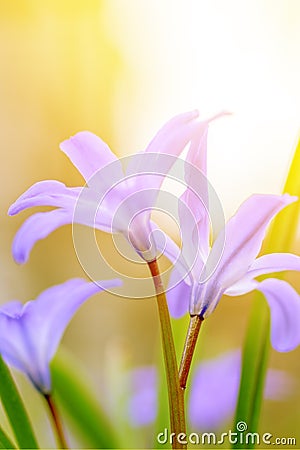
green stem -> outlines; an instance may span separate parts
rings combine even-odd
[[[200,316],[196,315],[190,317],[190,321],[188,331],[186,337],[184,348],[180,365],[179,373],[179,377],[180,387],[184,390],[186,387],[187,380],[191,365],[192,360],[196,345],[199,333],[203,320]]]
[[[53,398],[50,394],[44,394],[44,397],[48,405],[55,427],[57,435],[58,444],[59,448],[64,449],[68,449],[68,447],[65,436],[63,430],[62,424],[55,404]]]
[[[171,433],[175,433],[174,438],[172,441],[172,449],[183,449],[187,448],[186,444],[178,442],[177,438],[182,433],[186,434],[185,414],[184,405],[184,392],[180,387],[179,382],[178,369],[170,318],[169,312],[157,261],[153,259],[148,265],[153,278],[156,294],[161,330],[164,359],[168,390]],[[179,441],[185,441],[179,437]]]

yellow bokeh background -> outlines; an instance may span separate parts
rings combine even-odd
[[[141,0],[18,0],[12,1],[0,0],[0,99],[1,172],[0,223],[1,303],[17,298],[23,301],[33,298],[43,289],[72,277],[85,276],[74,251],[70,226],[63,227],[35,245],[27,265],[17,266],[10,255],[13,236],[30,212],[25,212],[14,218],[7,217],[7,209],[16,198],[35,182],[46,179],[57,179],[71,186],[81,185],[84,181],[59,148],[59,143],[80,130],[90,130],[102,137],[119,157],[128,155],[144,148],[161,125],[173,115],[197,107],[204,116],[226,108],[234,114],[211,125],[209,141],[209,178],[223,203],[226,216],[230,216],[246,197],[255,192],[280,193],[286,176],[299,130],[300,106],[300,3],[296,0],[153,1]],[[97,384],[103,383],[105,367],[111,363],[111,355],[125,354],[131,365],[149,364],[155,360],[159,340],[157,314],[153,300],[131,301],[103,293],[85,304],[73,320],[64,337],[63,345],[81,359]],[[200,357],[211,357],[223,351],[242,346],[252,300],[246,298],[224,299],[206,325]],[[286,354],[271,353],[270,363],[273,367],[286,370],[296,378],[293,396],[280,403],[266,402],[263,408],[261,428],[278,436],[300,436],[296,428],[300,418],[299,350]],[[99,241],[106,249],[111,243],[110,238],[100,232]],[[300,289],[299,276],[293,276],[294,285]]]

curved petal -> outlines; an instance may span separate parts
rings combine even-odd
[[[20,322],[18,319],[22,316],[23,308],[23,303],[16,301],[12,301],[1,306],[0,311],[0,352],[7,363],[12,365],[21,371],[27,373],[29,369],[30,354],[28,354],[28,348],[26,348],[22,326],[20,326]]]
[[[182,199],[191,210],[195,218],[195,223],[199,236],[199,241],[198,245],[201,253],[203,262],[207,259],[209,251],[209,237],[210,233],[208,207],[208,182],[206,177],[207,171],[207,147],[208,121],[203,130],[191,142],[190,148],[188,152],[185,167],[185,178],[188,188],[183,195]],[[179,206],[179,211],[181,226],[184,222],[186,217],[184,213],[182,214]],[[193,237],[195,233],[193,229],[191,236]],[[196,187],[197,188],[196,192],[192,189]]]
[[[74,207],[73,218],[73,223],[76,223],[99,229],[103,231],[111,233],[116,231],[114,227],[113,216],[115,213],[113,199],[102,198],[102,195],[93,188],[83,187]]]
[[[164,254],[174,266],[173,270],[177,270],[178,272],[187,284],[191,284],[193,279],[192,274],[192,268],[187,264],[185,254],[170,237],[166,233],[161,230],[155,222],[151,221],[150,224],[151,224],[152,236],[156,246],[157,250]]]
[[[185,166],[185,179],[188,187],[182,197],[182,201],[189,207],[195,218],[195,227],[190,234],[195,242],[198,233],[198,241],[196,245],[199,247],[202,262],[206,261],[209,253],[210,243],[209,199],[209,191],[211,188],[207,179],[207,141],[209,124],[214,120],[230,113],[225,111],[217,114],[202,122],[202,127],[199,127],[197,131],[192,138],[190,147],[188,151]],[[179,205],[179,213],[181,228],[186,220],[185,210],[181,211],[181,205]]]
[[[33,247],[36,242],[48,236],[53,231],[63,225],[72,223],[73,215],[72,211],[68,211],[60,209],[57,209],[49,212],[37,213],[28,218],[19,229],[14,239],[12,250],[14,258],[17,263],[22,264],[26,262]]]
[[[290,284],[284,281],[276,279],[267,279],[258,284],[257,289],[263,293],[269,305],[271,313],[271,342],[274,349],[280,352],[286,352],[295,349],[300,343],[300,298],[298,293],[294,290]]]
[[[180,221],[180,228],[182,236],[183,249],[185,249],[187,262],[191,266],[195,266],[195,273],[201,273],[202,268],[208,256],[209,250],[209,225],[208,214],[203,205],[201,199],[197,198],[196,194],[189,189],[187,189],[181,197],[179,201],[178,210]]]
[[[179,318],[185,315],[189,310],[189,305],[192,289],[192,287],[186,283],[176,269],[172,271],[168,285],[167,296],[167,300],[169,309],[171,316],[175,318]]]
[[[274,253],[270,254],[264,255],[258,258],[252,263],[244,277],[225,291],[225,294],[231,296],[241,295],[249,292],[256,289],[257,283],[253,279],[258,276],[266,274],[290,270],[300,271],[300,257],[296,255],[288,253]]]
[[[213,260],[215,257],[215,249],[219,253],[219,246],[223,244],[223,253],[220,259],[217,267],[212,277],[207,283],[215,283],[215,279],[223,292],[233,284],[243,277],[259,252],[268,226],[273,217],[282,209],[298,199],[285,193],[284,195],[253,195],[243,203],[234,216],[227,223],[225,229],[225,234],[220,234],[216,240],[210,253],[208,260]]]
[[[184,149],[187,144],[200,127],[203,127],[202,123],[196,120],[199,115],[199,111],[196,110],[178,115],[169,120],[158,132],[144,151],[132,156],[126,168],[126,177],[130,177],[135,176],[133,183],[138,190],[146,187],[154,189],[159,189],[165,177],[174,163],[176,162],[176,158]]]
[[[252,291],[256,289],[258,284],[260,284],[256,281],[251,279],[247,279],[246,276],[245,276],[225,290],[224,294],[230,296],[238,296],[243,295]]]
[[[78,133],[67,140],[63,141],[60,145],[61,150],[66,154],[83,176],[87,183],[93,175],[104,167],[113,162],[114,164],[115,171],[117,167],[118,177],[123,178],[123,173],[121,165],[117,158],[109,148],[107,144],[94,134],[88,131],[84,131]]]
[[[119,286],[120,280],[108,280],[95,283],[86,281],[82,279],[73,279],[61,284],[50,288],[43,292],[36,300],[26,303],[22,308],[17,301],[0,308],[0,350],[6,361],[25,373],[37,388],[44,393],[50,392],[51,386],[49,363],[55,352],[67,325],[81,304],[92,295],[104,289]]]
[[[199,116],[199,112],[196,110],[195,110],[180,114],[172,118],[167,122],[163,126],[157,133],[145,149],[145,152],[150,153],[165,153],[177,156],[182,150],[191,137],[191,130],[195,129],[196,120]]]
[[[190,164],[196,166],[206,177],[207,173],[207,137],[208,127],[210,123],[217,119],[227,115],[231,115],[230,111],[220,111],[220,112],[202,121],[202,127],[197,129],[198,133],[193,137],[187,156],[186,161]],[[186,168],[186,180],[189,184],[190,181],[189,176],[189,164]]]
[[[8,215],[14,215],[27,208],[37,206],[48,206],[69,208],[73,208],[74,204],[82,189],[83,188],[68,188],[63,183],[53,180],[49,180],[36,183],[32,186],[15,201],[10,207],[8,211]]]
[[[32,306],[31,314],[28,320],[28,326],[27,330],[34,341],[39,341],[40,356],[42,360],[49,362],[54,355],[65,329],[72,317],[83,302],[93,295],[107,289],[121,286],[122,282],[118,279],[106,280],[102,280],[94,282],[87,282],[86,280],[78,278],[69,280],[62,284],[54,286],[46,290],[39,295]],[[36,327],[32,325],[36,322]]]
[[[12,249],[14,258],[16,262],[22,264],[26,262],[32,249],[36,242],[46,237],[52,232],[59,227],[67,224],[76,223],[111,233],[117,231],[113,228],[112,219],[112,214],[106,201],[101,203],[99,195],[95,190],[88,188],[80,188],[80,195],[76,194],[73,198],[69,197],[68,198],[58,197],[52,203],[60,203],[66,207],[47,212],[37,213],[28,218],[19,229],[15,236]]]
[[[270,254],[267,254],[260,257],[255,260],[248,269],[247,276],[254,278],[260,275],[284,271],[289,271],[291,270],[296,271],[300,271],[300,257],[294,254],[286,253],[274,253]]]
[[[233,351],[211,360],[206,361],[199,364],[195,371],[191,386],[188,409],[190,422],[193,428],[197,430],[209,431],[216,430],[231,417],[234,412],[236,403],[240,378],[241,362],[240,351]]]

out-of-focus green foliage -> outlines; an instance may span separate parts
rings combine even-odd
[[[119,444],[117,441],[117,434],[95,397],[91,382],[87,374],[75,359],[65,352],[60,351],[54,360],[51,366],[53,380],[54,396],[57,398],[59,407],[61,406],[76,427],[76,430],[83,438],[90,448],[119,448]]]
[[[7,449],[12,449],[16,447],[14,445],[4,431],[0,427],[0,448]]]
[[[0,396],[2,404],[9,420],[15,436],[20,448],[30,448],[32,449],[39,448],[29,419],[22,400],[20,396],[17,388],[8,368],[0,356]],[[13,445],[9,442],[6,436],[7,441],[5,444],[5,435],[0,434],[0,442],[1,440],[5,448],[13,448]],[[11,447],[6,447],[6,445],[11,445]]]

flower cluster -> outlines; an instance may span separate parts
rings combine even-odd
[[[300,256],[288,253],[273,253],[260,256],[263,240],[270,222],[284,208],[297,201],[297,197],[287,195],[253,195],[244,202],[233,217],[218,230],[218,235],[212,240],[210,220],[212,205],[206,167],[208,129],[211,122],[225,113],[200,121],[198,111],[192,111],[174,117],[162,127],[144,151],[134,156],[124,169],[121,162],[100,138],[89,132],[79,132],[59,146],[84,177],[85,185],[81,187],[68,187],[56,180],[39,181],[21,195],[9,209],[9,215],[14,215],[28,208],[39,206],[51,206],[51,211],[35,213],[26,220],[16,234],[13,244],[13,255],[17,263],[26,263],[34,245],[60,226],[76,223],[104,231],[122,234],[140,258],[151,266],[161,251],[174,265],[169,282],[168,299],[169,309],[174,319],[188,313],[203,320],[213,312],[223,295],[238,296],[257,290],[261,291],[267,300],[271,313],[271,343],[277,351],[289,351],[300,345],[300,297],[289,283],[273,277],[257,281],[258,276],[289,270],[300,271]],[[78,308],[91,296],[106,289],[122,285],[119,279],[91,282],[80,279],[73,279],[45,290],[38,298],[23,305],[15,300],[0,307],[0,353],[7,362],[26,374],[37,389],[45,395],[52,392],[49,364],[55,353],[65,329]],[[188,149],[184,162],[184,194],[176,199],[179,218],[182,244],[180,249],[167,233],[162,243],[155,232],[160,229],[152,220],[151,214],[156,205],[164,181],[188,145]],[[135,422],[153,420],[155,404],[151,388],[135,383],[138,388],[130,403],[131,416]],[[213,384],[212,368],[217,375],[215,364],[198,368],[195,375],[190,403],[190,413],[196,425],[202,413],[198,411],[196,391],[202,393],[208,377]],[[228,389],[221,392],[227,395],[223,417],[229,406],[231,412],[236,399],[238,378],[230,375],[230,366],[240,366],[239,357],[232,355],[228,366],[227,360],[219,362],[228,372]],[[210,406],[215,404],[209,398],[205,409],[206,425],[211,426],[215,418]],[[147,399],[153,406],[144,413],[138,413],[141,404]],[[155,372],[150,372],[148,379],[155,385]],[[222,412],[221,394],[218,398],[218,408]]]

